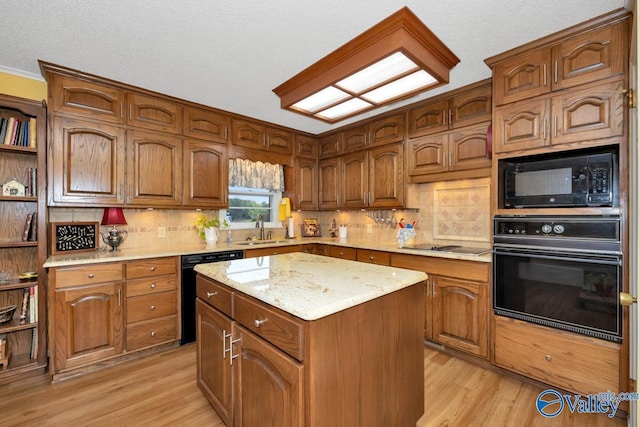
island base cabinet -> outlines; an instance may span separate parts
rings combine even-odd
[[[238,340],[230,357],[234,358],[233,363],[237,370],[237,382],[235,403],[235,421],[234,425],[248,427],[269,425],[283,427],[295,427],[304,425],[303,396],[304,386],[303,365],[294,360],[244,328],[236,326],[233,333],[234,341]],[[237,358],[235,352],[238,351],[236,345],[240,348]]]

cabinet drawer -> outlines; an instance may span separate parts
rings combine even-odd
[[[495,337],[495,364],[524,375],[570,391],[586,394],[597,393],[603,390],[619,390],[619,356],[620,346],[617,344],[573,334],[498,316],[496,316]]]
[[[126,285],[126,296],[130,297],[169,291],[173,291],[177,290],[177,277],[173,276],[162,276],[158,278],[151,278],[128,281]]]
[[[106,264],[98,264],[86,266],[59,268],[55,268],[55,288],[62,288],[97,283],[121,281],[123,278],[123,265],[119,263],[110,263]]]
[[[126,347],[128,351],[134,350],[175,340],[177,340],[176,315],[165,317],[137,323],[132,325],[128,325],[126,329]]]
[[[388,266],[390,265],[390,253],[386,252],[371,250],[361,249],[357,249],[357,261],[370,263]]]
[[[196,282],[196,291],[197,297],[201,299],[204,302],[218,309],[228,316],[233,318],[232,307],[232,292],[225,287],[216,283],[211,280],[197,275]]]
[[[176,292],[166,292],[164,293],[145,295],[127,298],[127,324],[156,318],[177,313],[176,296]]]
[[[333,246],[328,246],[328,256],[332,257],[345,259],[350,260],[356,260],[357,256],[357,250],[353,248]]]
[[[153,258],[134,261],[127,263],[126,270],[126,275],[127,279],[132,279],[146,277],[150,277],[169,274],[177,274],[177,267],[176,258],[172,257],[167,258]]]
[[[234,304],[235,320],[255,333],[290,355],[298,360],[303,361],[304,339],[304,322],[285,313],[274,310],[261,303],[236,293],[234,296]]]

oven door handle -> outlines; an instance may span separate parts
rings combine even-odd
[[[526,257],[541,259],[557,260],[581,262],[586,262],[595,264],[623,266],[621,257],[613,256],[610,258],[599,258],[587,257],[581,258],[573,256],[558,256],[542,254],[534,252],[510,251],[506,250],[494,249],[494,255],[504,255]]]

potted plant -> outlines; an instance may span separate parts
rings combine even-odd
[[[219,218],[215,217],[207,218],[204,214],[197,218],[195,225],[199,235],[208,244],[216,244],[218,237],[218,227],[220,227],[220,222]],[[226,219],[222,222],[224,227],[228,227],[229,225]]]

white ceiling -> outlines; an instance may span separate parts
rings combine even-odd
[[[342,0],[208,0],[53,0],[2,1],[2,22],[0,26],[0,71],[42,77],[36,60],[40,59],[177,97],[316,134],[489,77],[490,71],[483,59],[626,5],[628,0]],[[339,123],[332,126],[279,108],[279,99],[271,90],[406,4],[462,61],[451,72],[449,84],[430,92]]]

